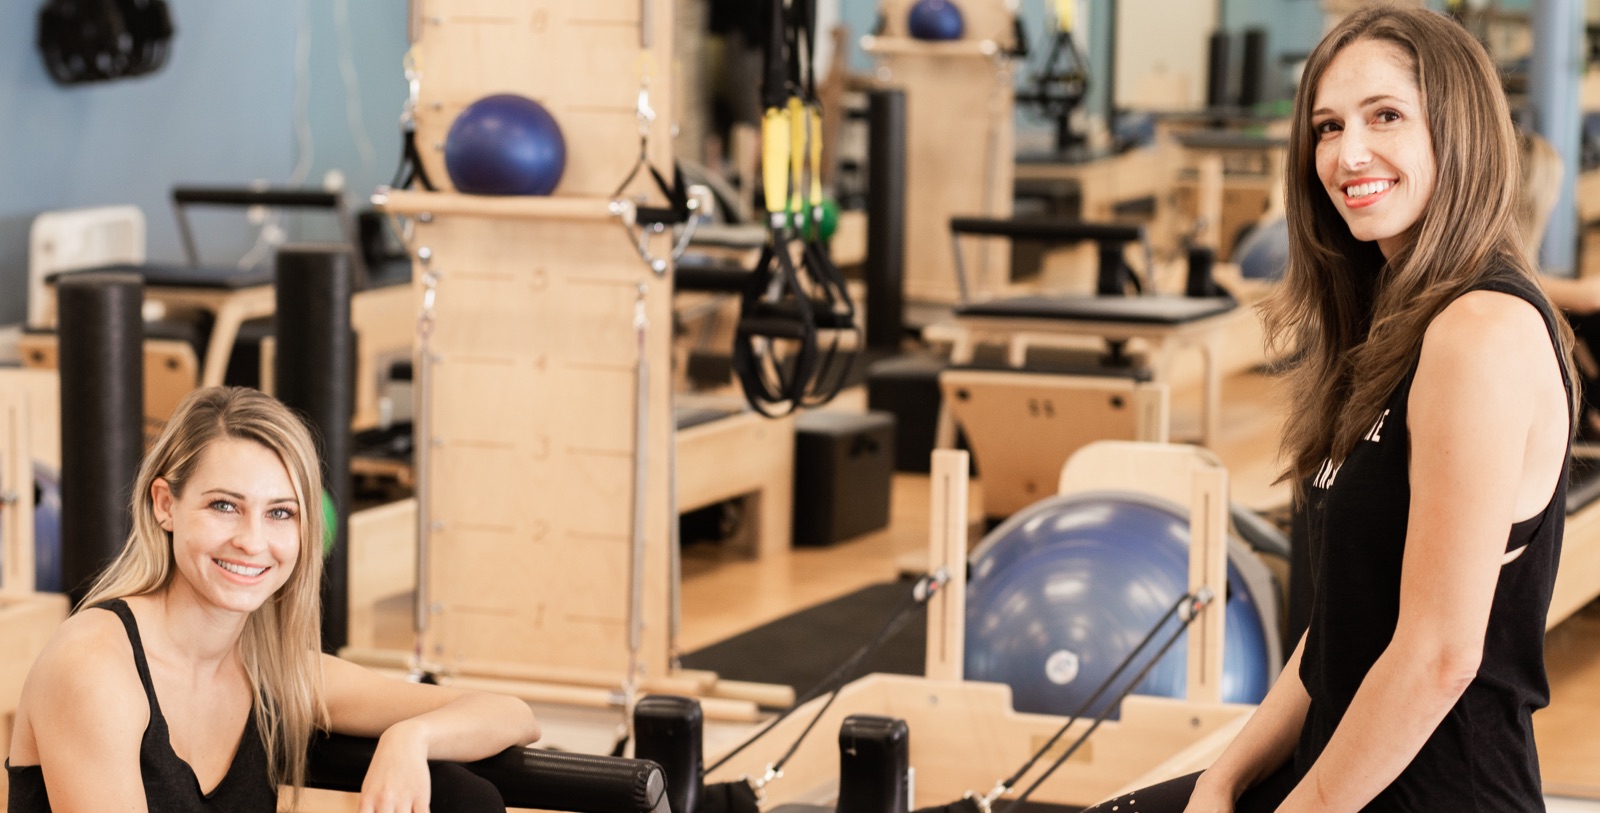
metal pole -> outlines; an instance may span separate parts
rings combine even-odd
[[[1579,81],[1584,68],[1582,41],[1585,24],[1583,3],[1578,0],[1535,0],[1532,13],[1533,41],[1530,89],[1534,129],[1551,143],[1564,160],[1560,195],[1546,231],[1540,254],[1541,264],[1548,272],[1562,276],[1576,276],[1575,258],[1578,232],[1577,211],[1575,201],[1576,175],[1579,162]]]

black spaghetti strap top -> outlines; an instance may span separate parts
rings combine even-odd
[[[114,612],[122,621],[131,643],[137,670],[149,702],[150,716],[140,747],[140,769],[149,813],[205,813],[210,811],[275,812],[278,793],[269,778],[265,752],[252,714],[248,716],[232,762],[222,781],[208,794],[203,792],[191,767],[173,752],[166,722],[155,693],[136,620],[124,601],[116,599],[94,606]],[[8,813],[47,813],[51,810],[41,766],[8,766],[9,783]]]
[[[1340,464],[1326,463],[1305,489],[1313,600],[1300,674],[1311,701],[1296,753],[1296,768],[1302,777],[1328,743],[1365,676],[1392,639],[1399,617],[1400,582],[1410,506],[1408,402],[1416,363],[1397,387],[1380,419]],[[1525,548],[1519,557],[1502,566],[1494,595],[1479,673],[1406,769],[1364,809],[1368,811],[1501,811],[1523,813],[1544,809],[1531,715],[1550,701],[1543,652],[1545,623],[1563,538],[1569,467],[1562,471],[1551,499],[1542,511],[1511,526],[1505,550]],[[1512,295],[1531,303],[1544,318],[1553,347],[1558,347],[1556,316],[1532,281],[1508,270],[1475,287]],[[1563,370],[1563,381],[1570,396],[1573,385]]]

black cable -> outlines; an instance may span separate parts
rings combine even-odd
[[[775,717],[753,735],[705,770],[706,775],[712,773],[767,733],[802,706],[825,693],[832,694],[827,701],[784,755],[773,766],[778,769],[791,757],[836,697],[840,688],[851,678],[856,667],[867,657],[878,649],[907,622],[914,607],[924,604],[936,594],[948,578],[934,575],[920,577],[886,622],[872,638],[813,687],[797,699],[795,703]]]
[[[1054,746],[1073,724],[1091,709],[1104,692],[1111,687],[1166,624],[1193,597],[1186,594],[1178,599],[1155,623],[1136,647],[1125,656],[1113,672],[1099,684],[1094,693],[1077,708],[1068,719],[1043,746],[1018,770],[1001,784],[1007,790],[1015,786],[1032,767]],[[1160,659],[1158,655],[1152,662]],[[1130,685],[1137,686],[1137,681]]]
[[[1179,603],[1188,602],[1192,610],[1176,630],[1169,636],[1154,656],[1118,694],[1114,701],[1106,706],[1096,717],[1092,724],[1052,763],[1050,767],[1019,795],[1007,803],[998,813],[1011,813],[1021,804],[1077,751],[1109,716],[1112,710],[1118,706],[1142,681],[1184,633],[1211,599],[1209,593],[1203,592],[1200,597],[1187,593]]]

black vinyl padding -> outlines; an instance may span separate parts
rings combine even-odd
[[[568,811],[575,813],[666,813],[666,788],[661,768],[651,761],[510,747],[496,756],[463,765],[466,769],[494,784],[508,807]],[[306,784],[308,788],[358,793],[376,747],[376,739],[336,735],[315,737],[310,750]]]
[[[1145,235],[1144,226],[1113,223],[1088,222],[1058,217],[1025,217],[1001,219],[973,217],[952,217],[950,223],[951,233],[1061,242],[1092,240],[1098,242],[1134,242],[1143,240]]]
[[[171,193],[173,202],[182,205],[253,206],[337,209],[340,204],[340,193],[320,190],[298,189],[253,189],[244,187],[174,186]]]
[[[1115,297],[1030,295],[965,304],[955,308],[955,316],[1159,324],[1175,325],[1194,321],[1234,310],[1239,304],[1230,297],[1197,297],[1160,296]]]
[[[46,277],[46,283],[52,283],[61,277],[77,274],[98,272],[131,273],[139,275],[147,286],[166,287],[190,287],[234,290],[272,284],[274,280],[274,271],[270,268],[243,270],[231,267],[202,267],[173,264],[115,264],[79,271],[63,272]]]

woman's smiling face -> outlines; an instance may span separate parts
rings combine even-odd
[[[1436,173],[1432,139],[1410,56],[1393,42],[1365,38],[1345,46],[1327,66],[1316,91],[1310,123],[1317,138],[1315,156],[1318,177],[1355,238],[1376,243],[1387,258],[1409,240],[1432,195]]]
[[[274,452],[255,441],[226,438],[212,443],[202,454],[181,495],[174,493],[165,479],[157,479],[151,487],[156,519],[171,535],[173,555],[178,573],[174,586],[185,583],[197,600],[223,610],[246,613],[254,611],[286,583],[299,557],[301,508],[286,468]]]

